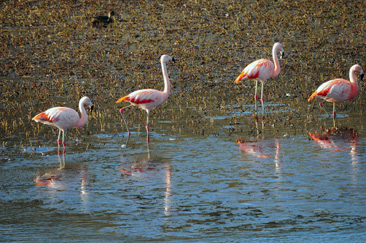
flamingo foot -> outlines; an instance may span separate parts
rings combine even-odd
[[[58,138],[57,142],[60,147],[61,143],[61,142]]]
[[[147,124],[146,129],[148,132],[149,130],[149,126]]]
[[[333,119],[337,118],[336,117],[336,112],[333,112]]]
[[[58,155],[61,155],[61,151],[59,149],[58,151]]]
[[[62,144],[65,149],[66,145],[64,141]]]
[[[128,136],[132,135],[131,134],[131,132],[128,132]]]
[[[124,108],[121,108],[120,111],[121,115],[124,111]]]
[[[321,101],[319,104],[320,107],[323,107],[323,103]]]
[[[255,101],[256,100],[258,100],[258,95],[256,93],[254,96]]]

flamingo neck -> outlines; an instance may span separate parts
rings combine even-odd
[[[170,83],[167,71],[166,64],[166,63],[162,61],[161,63],[162,67],[162,71],[164,80],[164,90],[163,92],[167,94],[168,97],[170,93]]]
[[[81,113],[81,117],[78,122],[76,126],[75,126],[76,128],[84,126],[87,122],[87,114],[85,109],[84,104],[85,103],[81,102],[79,104],[79,109]]]
[[[351,68],[350,71],[349,75],[350,77],[351,89],[351,93],[349,98],[351,99],[357,95],[358,91],[358,84],[354,68]]]
[[[272,50],[272,54],[274,62],[275,67],[274,72],[271,77],[273,78],[274,77],[278,76],[280,72],[280,66],[279,61],[277,55],[277,49],[275,46]]]

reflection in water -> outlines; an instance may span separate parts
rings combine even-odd
[[[260,136],[258,135],[262,132],[264,133],[264,117],[262,117],[261,126],[262,131],[260,131],[259,128],[258,124],[259,122],[257,115],[255,117],[255,123],[257,135]]]
[[[358,143],[359,137],[358,133],[353,129],[352,128],[350,129],[342,127],[340,128],[336,128],[332,127],[327,129],[321,134],[314,134],[309,131],[309,136],[321,146],[322,148],[327,149],[334,151],[344,151],[349,149],[349,148],[353,149],[357,149],[355,147]]]
[[[10,162],[2,166],[2,204],[6,210],[1,210],[3,235],[11,235],[10,240],[19,240],[19,229],[26,229],[21,235],[22,239],[37,241],[54,236],[66,241],[83,239],[87,237],[94,241],[117,241],[123,239],[127,241],[155,241],[195,239],[202,241],[209,239],[217,240],[233,235],[238,236],[231,241],[239,241],[244,238],[255,241],[281,238],[284,232],[293,232],[293,241],[304,241],[299,235],[310,235],[310,241],[314,234],[325,233],[318,241],[323,241],[335,232],[358,235],[364,233],[360,227],[364,222],[365,174],[363,150],[359,149],[359,166],[353,170],[349,151],[336,152],[322,149],[316,142],[305,139],[303,135],[294,135],[289,138],[268,138],[269,134],[266,138],[252,138],[247,141],[241,141],[243,146],[233,145],[231,137],[224,138],[211,136],[204,139],[200,137],[188,138],[179,143],[169,146],[168,142],[159,140],[149,156],[143,144],[142,148],[119,150],[114,140],[104,148],[80,155],[66,154],[66,168],[60,170],[58,165],[51,165],[57,161],[57,156],[49,156],[55,161],[43,169],[55,181],[64,182],[64,190],[57,190],[48,187],[36,186],[34,170],[43,166],[49,158],[44,156],[38,161],[39,156],[27,163],[18,163],[15,167]],[[77,161],[84,161],[84,156],[88,160],[87,167],[88,182],[80,174],[83,169]],[[86,185],[87,199],[85,204],[82,199],[80,180]],[[30,178],[31,183],[26,183],[22,180],[13,180],[14,176]],[[360,148],[365,147],[366,140],[360,137]],[[26,169],[19,172],[20,166]]]
[[[120,170],[122,177],[127,178],[133,178],[143,180],[148,179],[148,184],[154,184],[154,186],[161,186],[161,178],[165,179],[163,187],[165,191],[164,196],[164,212],[165,216],[169,216],[171,211],[171,186],[172,170],[170,160],[163,159],[155,156],[151,157],[149,149],[146,154],[142,157],[126,159],[126,158],[122,153],[122,162]]]
[[[341,127],[336,128],[336,127],[326,129],[322,134],[314,134],[309,131],[309,135],[313,140],[319,144],[321,148],[332,151],[346,151],[350,150],[350,154],[352,163],[353,170],[355,171],[358,167],[359,159],[358,151],[359,137],[357,131],[351,128]]]
[[[47,170],[43,175],[37,175],[35,181],[37,187],[44,187],[48,188],[53,189],[50,193],[50,197],[54,197],[56,195],[51,192],[58,191],[74,191],[74,188],[77,187],[77,189],[80,193],[83,204],[86,204],[88,193],[87,189],[88,177],[88,172],[86,167],[82,165],[78,164],[74,164],[70,167],[66,167],[66,157],[65,153],[59,153],[58,156],[59,163],[59,167],[57,168]]]
[[[250,155],[257,158],[266,159],[270,157],[273,153],[275,155],[274,157],[275,161],[279,162],[280,158],[279,157],[281,149],[281,144],[279,138],[273,138],[257,137],[257,138],[249,140],[238,139],[237,142],[240,146],[241,150]]]
[[[257,137],[257,138],[245,141],[246,140],[238,139],[238,141],[237,141],[239,145],[241,150],[248,154],[249,154],[254,157],[260,159],[267,159],[272,158],[272,154],[273,156],[273,160],[275,164],[276,172],[278,175],[281,171],[280,157],[281,147],[281,143],[279,138],[273,138]]]
[[[65,167],[65,154],[58,153],[58,158],[60,166],[58,168],[50,170],[44,174],[42,175],[37,175],[36,180],[35,178],[36,186],[47,187],[52,188],[58,190],[65,190],[65,186],[62,181],[63,174],[63,170]]]
[[[239,145],[241,150],[252,157],[248,161],[253,161],[253,157],[259,160],[259,163],[253,163],[253,169],[258,171],[258,168],[266,168],[267,174],[265,175],[261,173],[256,175],[260,181],[263,177],[268,178],[271,173],[273,180],[271,184],[272,189],[271,192],[274,197],[280,200],[284,197],[283,190],[283,178],[287,176],[283,172],[281,164],[283,162],[281,159],[281,142],[279,138],[267,138],[263,136],[244,141],[245,140],[238,140]],[[266,166],[269,161],[272,166]],[[281,206],[278,206],[276,210],[280,210]],[[245,160],[248,160],[246,157]]]
[[[124,149],[128,147],[128,145],[130,138],[131,134],[128,130],[128,134],[126,140],[126,142],[120,146],[123,147],[121,148],[125,148]],[[150,148],[148,140],[147,139],[147,144],[146,142],[147,148],[147,153],[149,154],[150,152]],[[127,127],[126,120],[125,122],[125,123]],[[125,120],[124,117],[123,119]]]
[[[275,157],[274,161],[276,166],[276,171],[279,172],[280,168],[280,159],[281,145],[280,141],[277,137],[275,140],[275,147],[276,145],[275,153]]]

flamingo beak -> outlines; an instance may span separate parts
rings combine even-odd
[[[280,53],[280,59],[283,59],[285,55],[285,53],[286,52],[282,51]]]
[[[364,72],[362,71],[360,75],[360,80],[362,81],[364,77]]]
[[[172,62],[175,63],[176,62],[173,56],[172,58]]]
[[[92,112],[94,108],[94,105],[92,105],[90,106],[91,112]]]

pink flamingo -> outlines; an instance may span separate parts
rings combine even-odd
[[[317,90],[308,98],[308,102],[309,101],[316,97],[322,98],[328,102],[333,102],[333,123],[335,128],[335,119],[336,115],[335,108],[335,103],[353,99],[357,95],[358,91],[358,86],[357,79],[355,73],[359,73],[361,81],[363,79],[364,73],[360,65],[356,64],[350,68],[349,77],[350,75],[350,81],[343,79],[336,79],[328,81],[319,86]],[[322,103],[319,103],[320,107],[326,112],[324,108],[322,107]]]
[[[261,95],[262,113],[264,114],[263,86],[265,81],[269,78],[273,78],[279,75],[280,71],[280,65],[276,53],[278,51],[280,51],[280,58],[282,59],[284,55],[284,51],[282,45],[279,43],[275,43],[272,50],[272,54],[274,63],[267,59],[260,59],[253,62],[244,68],[240,75],[236,78],[235,83],[238,83],[239,81],[248,79],[256,81],[255,92],[255,110],[257,110],[257,102],[256,102],[258,98],[257,93],[258,80],[262,82],[261,91]]]
[[[87,116],[86,111],[84,107],[86,105],[90,106],[92,111],[93,105],[88,97],[82,97],[79,102],[79,109],[81,113],[81,118],[79,118],[79,114],[73,109],[66,107],[57,107],[51,108],[43,112],[36,115],[32,120],[57,127],[59,129],[59,133],[57,143],[60,148],[61,140],[60,142],[61,131],[63,132],[62,143],[65,151],[66,144],[65,143],[65,130],[71,128],[76,128],[84,126],[87,122]]]
[[[149,118],[150,110],[163,103],[168,99],[170,92],[170,82],[168,76],[166,65],[167,61],[171,61],[175,62],[174,58],[170,56],[166,55],[162,55],[160,59],[164,81],[164,91],[161,91],[153,89],[144,89],[135,91],[119,99],[118,99],[116,103],[119,103],[123,101],[126,101],[130,103],[130,105],[126,107],[120,109],[120,112],[125,123],[128,132],[128,136],[130,136],[129,129],[123,114],[124,109],[131,106],[136,106],[146,111],[147,113],[147,121],[146,125],[147,137],[147,143],[149,143]]]

